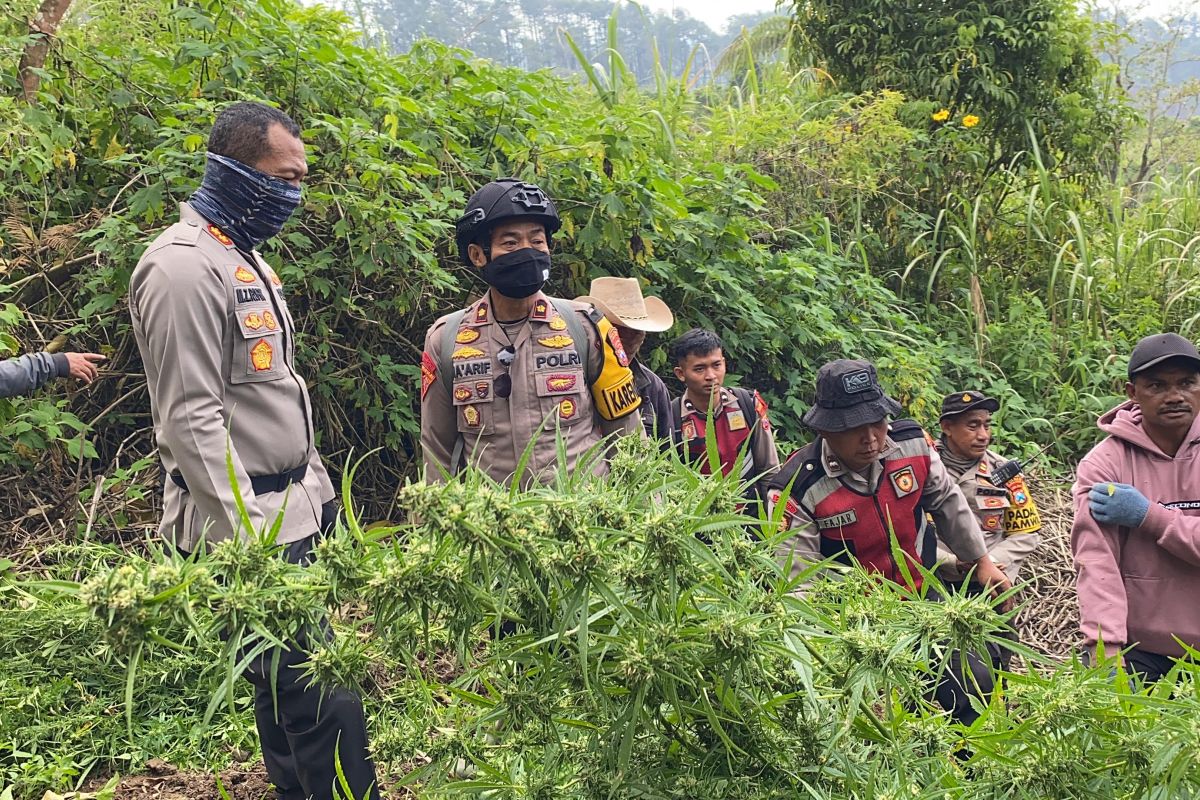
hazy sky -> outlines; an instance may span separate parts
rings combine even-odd
[[[694,17],[701,19],[718,32],[723,30],[729,14],[771,10],[775,7],[775,0],[740,0],[732,3],[727,0],[647,0],[646,5],[655,8],[669,11],[673,8],[685,10]],[[1099,0],[1099,4],[1103,7],[1117,6],[1131,11],[1142,8],[1143,13],[1156,16],[1165,16],[1173,10],[1184,8],[1192,4],[1178,0],[1109,0]]]

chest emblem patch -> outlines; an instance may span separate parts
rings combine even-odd
[[[561,349],[574,345],[573,339],[567,335],[555,335],[553,336],[538,338],[539,343],[546,347],[557,349]]]
[[[491,385],[488,381],[480,381],[475,384],[475,390],[478,398],[485,399],[489,396]]]
[[[469,400],[472,396],[471,390],[465,386],[456,386],[453,395],[455,400],[462,402]]]
[[[563,399],[559,405],[559,414],[562,419],[571,419],[576,415],[578,408],[577,404],[572,399]]]
[[[577,379],[576,375],[552,375],[546,378],[546,386],[548,391],[555,392],[564,392],[570,390],[575,386]]]
[[[455,339],[456,343],[463,344],[468,344],[474,342],[480,338],[480,333],[476,330],[467,328],[469,329],[460,329],[457,333]]]
[[[247,329],[254,330],[258,330],[265,326],[264,318],[258,312],[252,312],[245,317],[244,322]]]
[[[567,329],[567,322],[561,317],[556,317],[549,321],[549,329],[556,331],[563,331]]]
[[[266,328],[273,331],[278,328],[278,324],[273,313],[269,311],[263,311],[263,321]]]
[[[251,362],[256,371],[266,371],[272,369],[273,357],[273,348],[266,339],[260,339],[253,347],[250,351]]]
[[[915,491],[917,487],[917,483],[915,478],[915,474],[911,466],[907,466],[890,474],[889,479],[895,492],[898,497],[903,497]]]
[[[234,276],[237,281],[244,283],[254,283],[257,279],[255,274],[243,267],[239,266],[234,272]]]
[[[693,439],[697,438],[697,428],[696,423],[692,420],[688,420],[683,423],[681,430],[681,437],[684,439]]]
[[[739,431],[747,428],[747,423],[744,415],[742,411],[740,409],[727,412],[727,423],[730,431]]]
[[[452,360],[464,360],[478,358],[485,356],[484,352],[477,348],[464,346],[455,350],[452,355]]]

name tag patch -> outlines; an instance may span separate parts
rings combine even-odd
[[[258,287],[236,287],[235,292],[236,302],[240,304],[247,303],[261,303],[266,302],[266,297],[262,289]]]
[[[489,359],[479,359],[454,364],[454,377],[456,381],[465,378],[487,376],[491,374],[492,366],[492,361]]]
[[[818,529],[824,530],[849,526],[857,522],[856,513],[852,508],[850,510],[831,516],[815,519]]]

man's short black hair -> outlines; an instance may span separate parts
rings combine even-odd
[[[724,350],[723,343],[719,336],[714,332],[699,328],[693,328],[675,339],[670,346],[670,358],[674,364],[680,365],[687,356],[703,356],[718,350]]]
[[[240,101],[225,107],[216,118],[208,142],[208,151],[239,161],[244,164],[252,166],[268,153],[268,132],[272,125],[281,125],[290,135],[300,138],[300,128],[287,114],[273,107],[258,102]]]

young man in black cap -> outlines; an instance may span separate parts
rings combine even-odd
[[[1072,535],[1081,621],[1086,653],[1113,656],[1122,651],[1126,667],[1149,681],[1158,680],[1170,670],[1175,661],[1200,644],[1200,507],[1200,354],[1191,342],[1176,334],[1158,334],[1143,338],[1134,348],[1128,364],[1127,401],[1100,417],[1098,425],[1108,435],[1080,461],[1073,490],[1075,508]]]
[[[920,590],[923,576],[911,565],[935,566],[936,538],[925,517],[928,511],[955,557],[974,568],[977,582],[998,594],[1011,588],[1011,581],[992,563],[972,509],[936,454],[929,438],[915,422],[906,419],[888,420],[901,412],[901,405],[883,392],[871,362],[841,359],[823,365],[818,373],[816,401],[802,420],[818,438],[794,454],[768,484],[769,510],[785,502],[781,525],[792,534],[780,555],[791,560],[793,577],[812,563],[831,557],[846,564],[854,562],[897,583]],[[954,663],[937,688],[936,699],[958,720],[968,724],[978,717],[969,699],[976,684],[986,695],[993,683],[990,671],[972,653],[966,657],[973,679],[964,681]],[[894,556],[892,537],[910,563],[903,569]]]
[[[986,546],[993,563],[1015,582],[1025,558],[1038,547],[1041,518],[1017,464],[1017,474],[1009,475],[1005,465],[1010,463],[988,448],[991,443],[992,414],[999,410],[999,402],[977,391],[960,391],[948,395],[943,399],[940,421],[942,432],[937,449],[951,477],[956,481],[973,510],[983,532]],[[938,543],[938,576],[948,583],[960,584],[966,577],[970,566],[958,560],[944,545]]]

